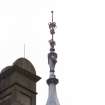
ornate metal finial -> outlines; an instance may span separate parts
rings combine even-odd
[[[53,13],[55,12],[51,11],[52,15],[52,22],[49,22],[48,26],[49,24],[50,33],[52,36],[52,38],[49,42],[51,47],[50,51],[55,51],[54,47],[55,45],[54,36],[55,32],[56,24],[53,20]]]
[[[52,22],[49,22],[49,24],[50,34],[52,35],[52,39],[53,41],[53,36],[55,33],[56,24],[57,23],[53,22],[53,13],[55,12],[51,11],[52,15]]]
[[[59,102],[58,97],[57,99],[56,87],[56,83],[57,85],[59,81],[56,77],[55,72],[54,74],[55,70],[55,66],[57,62],[57,53],[55,51],[55,47],[54,49],[55,43],[55,42],[53,38],[53,36],[55,33],[56,24],[53,20],[53,11],[51,11],[52,15],[52,22],[49,23],[49,27],[51,35],[52,35],[52,39],[49,41],[50,45],[51,49],[50,47],[50,52],[48,54],[48,63],[50,68],[50,72],[49,79],[47,79],[47,83],[49,86],[49,92],[48,99],[46,105],[60,105]]]
[[[48,26],[49,24],[49,27],[51,36],[52,34],[52,39],[49,41],[51,49],[50,47],[50,53],[48,55],[48,63],[50,67],[50,72],[54,72],[55,65],[57,61],[57,54],[55,52],[55,47],[54,49],[55,43],[55,42],[53,38],[53,36],[55,33],[56,24],[53,20],[53,11],[51,11],[52,15],[52,22],[49,22]]]

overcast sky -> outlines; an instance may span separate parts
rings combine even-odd
[[[51,19],[51,15],[50,11],[54,9],[54,21],[56,21],[57,25],[56,33],[54,37],[56,44],[56,51],[58,54],[58,62],[56,66],[56,75],[60,82],[57,86],[57,91],[59,100],[61,105],[105,105],[105,0],[0,0],[0,70],[6,66],[11,65],[17,59],[24,56],[24,42],[26,46],[26,52],[25,57],[30,60],[35,67],[37,74],[42,78],[37,84],[37,93],[38,91],[37,100],[37,105],[46,105],[47,98],[48,94],[48,87],[45,80],[49,77],[49,68],[47,62],[47,54],[49,51],[49,45],[48,41],[51,37],[50,33],[49,35],[48,23]]]

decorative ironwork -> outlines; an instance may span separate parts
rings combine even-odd
[[[49,22],[48,26],[49,24],[50,34],[52,35],[52,39],[53,41],[53,36],[55,33],[56,24],[57,23],[53,22],[53,13],[55,12],[51,11],[52,15],[52,22]]]
[[[50,72],[54,72],[55,65],[57,62],[57,54],[55,52],[55,48],[54,47],[56,43],[55,42],[53,36],[55,33],[56,24],[53,20],[53,11],[51,11],[52,15],[52,22],[49,22],[48,26],[49,24],[49,27],[51,36],[52,34],[52,39],[50,40],[49,41],[51,49],[50,47],[50,53],[48,55],[48,63],[50,68]]]

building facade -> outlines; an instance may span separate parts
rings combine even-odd
[[[20,58],[18,59],[14,62],[12,66],[9,66],[3,69],[0,74],[0,105],[36,105],[36,93],[37,95],[36,88],[36,84],[38,80],[39,82],[40,78],[40,77],[36,75],[36,72],[34,67],[30,61],[25,58]]]

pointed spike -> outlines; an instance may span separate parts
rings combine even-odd
[[[53,13],[55,12],[51,11],[52,15],[52,23],[53,21]]]

